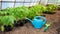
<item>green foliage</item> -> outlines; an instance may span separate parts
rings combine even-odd
[[[14,24],[14,21],[16,19],[12,16],[0,16],[0,24],[3,25],[7,25],[8,26],[10,24]]]
[[[26,17],[29,12],[28,8],[24,6],[20,7],[19,7],[8,9],[7,11],[9,14],[14,16],[14,17],[22,19],[22,18]]]
[[[1,26],[1,31],[3,32],[5,28],[3,27],[5,26]]]
[[[47,10],[45,6],[41,5],[37,5],[33,7],[35,7],[35,10],[36,8],[38,12],[39,11],[41,13]]]
[[[34,18],[34,16],[36,16],[37,11],[35,11],[35,10],[32,6],[29,10],[29,14],[26,16],[29,18]]]
[[[5,16],[9,14],[5,11],[0,11],[0,16]]]
[[[0,11],[0,23],[1,27],[0,27],[2,32],[3,30],[4,32],[4,28],[5,24],[6,26],[10,25],[12,28],[14,23],[15,18],[20,18],[21,19],[27,16],[28,13],[29,15],[29,11],[27,7],[23,6],[21,7],[11,8],[7,8],[2,11]],[[7,15],[8,12],[9,15]]]
[[[16,17],[14,17],[10,15],[11,16],[0,16],[0,19],[1,31],[4,31],[4,26],[6,25],[7,27],[9,24],[12,28],[14,23],[15,18]]]
[[[58,8],[58,6],[54,4],[51,4],[47,6],[47,11],[53,11]]]
[[[28,9],[30,10],[28,17],[30,18],[34,18],[34,17],[39,15],[40,16],[45,10],[46,12],[46,7],[42,5],[38,5],[34,6]]]
[[[58,10],[60,10],[60,6],[58,6]]]

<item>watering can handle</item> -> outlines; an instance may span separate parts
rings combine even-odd
[[[46,22],[46,18],[45,17],[41,17],[44,19],[43,22]]]
[[[46,18],[42,16],[37,16],[33,19],[35,19],[39,17],[40,19],[43,18],[43,22],[46,22]]]

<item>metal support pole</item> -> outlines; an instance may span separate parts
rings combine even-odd
[[[16,0],[14,2],[13,8],[14,6],[15,8]]]
[[[1,9],[1,0],[0,2],[0,11]]]

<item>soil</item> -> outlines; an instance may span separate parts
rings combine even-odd
[[[8,32],[0,32],[0,34],[58,34],[58,31],[57,30],[60,26],[60,11],[56,10],[55,9],[56,14],[45,14],[46,16],[47,21],[52,23],[48,30],[46,32],[42,32],[44,31],[44,27],[41,29],[34,29],[34,27],[30,24],[32,23],[27,23],[22,27],[18,27],[13,29],[12,31]]]

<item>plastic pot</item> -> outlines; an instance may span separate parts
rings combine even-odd
[[[46,14],[55,14],[55,12],[47,11],[42,13]]]
[[[4,29],[5,32],[12,31],[13,28],[9,25],[7,27],[6,25],[4,26],[5,30]]]
[[[14,21],[14,26],[17,27],[25,25],[23,24],[25,23],[21,20],[17,20],[19,21]]]

